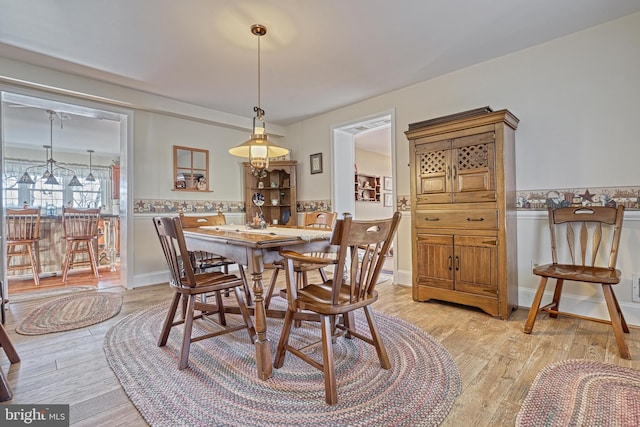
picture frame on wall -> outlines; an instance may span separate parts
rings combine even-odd
[[[323,169],[322,162],[322,153],[318,153],[310,155],[310,168],[311,174],[313,174],[322,173]]]
[[[393,197],[392,193],[385,193],[384,196],[384,205],[385,207],[389,207],[393,206]]]
[[[383,190],[392,191],[392,177],[389,177],[385,176],[383,180]]]

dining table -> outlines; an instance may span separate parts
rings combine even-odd
[[[205,251],[223,256],[239,264],[247,267],[252,283],[252,289],[254,296],[254,303],[252,309],[256,334],[255,348],[256,356],[257,375],[262,380],[268,380],[272,375],[273,365],[269,340],[267,338],[267,311],[264,304],[264,289],[262,277],[266,265],[281,259],[279,252],[283,250],[294,250],[298,252],[321,252],[328,249],[332,231],[293,227],[270,227],[256,229],[243,225],[226,224],[228,225],[204,226],[183,229],[187,249],[191,251]]]

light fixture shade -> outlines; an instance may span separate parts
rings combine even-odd
[[[44,184],[53,185],[59,185],[59,183],[58,181],[53,174],[50,174],[49,176],[44,183]]]
[[[73,176],[68,185],[69,186],[82,186],[83,184],[81,183],[76,175],[73,175]]]
[[[93,182],[96,180],[92,173],[90,172],[88,176],[84,179],[86,180],[84,181]]]
[[[256,154],[259,152],[255,149],[267,149],[267,157],[271,158],[283,156],[289,153],[288,149],[274,144],[268,140],[266,134],[260,135],[253,134],[250,139],[239,145],[230,149],[229,150],[229,154],[240,157],[250,158],[252,153]]]
[[[35,183],[31,177],[28,173],[29,172],[25,172],[18,181],[18,184],[35,184]]]

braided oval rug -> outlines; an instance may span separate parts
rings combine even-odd
[[[181,334],[177,327],[173,329],[166,347],[157,348],[157,340],[169,304],[151,307],[129,315],[109,330],[104,340],[104,349],[109,363],[132,402],[150,425],[156,426],[436,426],[444,420],[461,390],[461,381],[457,367],[448,351],[433,338],[408,322],[377,312],[375,317],[393,367],[389,370],[381,369],[374,347],[357,339],[338,338],[334,348],[339,403],[331,406],[325,403],[323,373],[288,353],[283,368],[274,369],[272,378],[266,381],[259,380],[256,374],[255,353],[245,329],[192,344],[188,368],[181,371],[176,367]],[[312,342],[319,338],[319,327],[303,321],[302,326],[291,330],[291,343]],[[282,324],[282,319],[268,319],[268,337],[274,354]],[[357,330],[367,330],[364,314],[356,313]],[[200,320],[193,323],[202,331],[212,322]],[[321,361],[321,346],[315,346],[312,351]],[[227,314],[227,324],[232,324],[234,317]],[[272,308],[281,301],[273,299]]]
[[[16,329],[17,334],[28,335],[39,335],[76,329],[93,325],[104,321],[117,315],[121,310],[123,298],[121,294],[106,292],[80,292],[79,294],[62,297],[44,303],[30,312]]]
[[[562,361],[551,364],[542,369],[535,378],[516,419],[516,426],[522,427],[533,426],[599,426],[640,426],[640,371],[630,368],[588,360],[575,359]]]

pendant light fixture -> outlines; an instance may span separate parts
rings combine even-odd
[[[89,168],[89,173],[85,180],[89,182],[94,182],[95,180],[95,178],[92,173],[92,152],[93,154],[94,150],[90,149],[86,151],[89,152],[90,159]]]
[[[45,164],[28,167],[25,172],[18,181],[19,184],[35,184],[29,173],[30,169],[42,168],[46,169],[42,176],[45,185],[60,185],[58,179],[55,177],[54,172],[64,170],[73,174],[68,186],[82,186],[82,184],[77,177],[75,173],[72,169],[57,164],[53,157],[53,122],[56,112],[51,110],[47,110],[50,121],[50,145],[44,145],[45,151]]]
[[[251,138],[243,143],[229,150],[229,154],[240,157],[249,158],[252,172],[254,175],[263,177],[266,176],[266,169],[269,165],[269,158],[283,156],[289,153],[288,149],[279,146],[269,141],[265,130],[264,111],[261,107],[260,88],[260,38],[267,33],[267,28],[259,24],[255,24],[251,26],[251,33],[258,37],[258,42],[258,100],[257,104],[254,108],[255,115],[253,119],[253,125]]]

